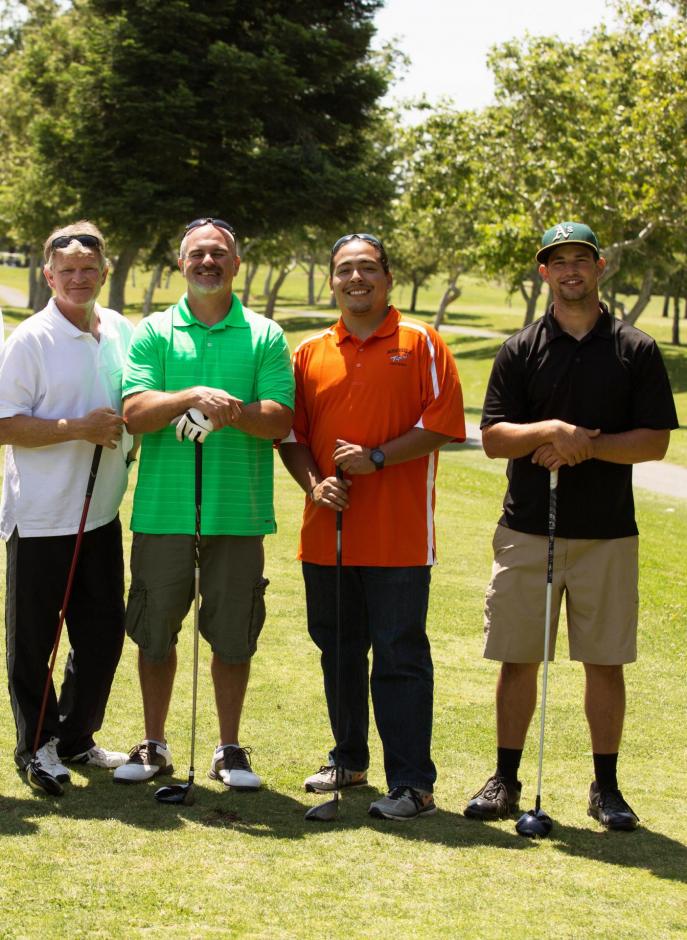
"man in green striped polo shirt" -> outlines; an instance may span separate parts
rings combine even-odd
[[[193,537],[195,524],[194,447],[175,431],[174,420],[194,409],[206,417],[213,430],[195,429],[203,441],[203,479],[200,631],[212,647],[212,672],[219,723],[219,743],[211,763],[210,776],[236,789],[256,789],[262,784],[239,740],[239,723],[253,655],[265,617],[263,536],[276,530],[273,502],[273,439],[281,439],[291,428],[294,388],[288,348],[280,326],[244,307],[231,288],[240,263],[233,228],[221,219],[199,219],[187,225],[180,249],[179,267],[187,282],[187,292],[176,305],[143,320],[134,332],[123,384],[124,414],[130,432],[144,434],[131,526],[134,533],[131,562],[132,581],[127,607],[126,630],[139,647],[139,668],[146,735],[114,777],[117,783],[136,783],[174,770],[164,731],[176,669],[176,637],[193,599]]]

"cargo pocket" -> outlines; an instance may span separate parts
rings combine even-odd
[[[125,627],[127,635],[140,647],[144,649],[148,646],[150,639],[146,615],[147,609],[147,592],[144,588],[130,589],[128,597],[125,615]]]
[[[249,644],[251,657],[255,653],[257,646],[257,641],[265,622],[266,616],[265,595],[266,589],[270,581],[262,576],[253,589],[253,599],[249,632]]]

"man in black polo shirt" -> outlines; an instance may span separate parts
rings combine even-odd
[[[639,820],[618,789],[616,768],[625,708],[623,664],[636,660],[638,545],[632,488],[632,464],[664,457],[677,417],[666,371],[656,343],[637,329],[611,317],[598,295],[598,282],[605,266],[594,232],[584,223],[564,222],[546,231],[537,257],[540,273],[551,288],[553,302],[545,316],[508,339],[497,354],[488,386],[482,420],[484,450],[489,457],[508,457],[508,487],[494,541],[494,566],[485,604],[485,657],[503,662],[496,690],[497,738],[497,770],[465,808],[466,817],[495,820],[518,810],[521,787],[517,775],[526,735],[536,704],[538,667],[543,657],[549,471],[560,468],[553,587],[551,654],[553,658],[560,602],[565,592],[571,660],[583,661],[586,675],[585,710],[591,734],[595,777],[589,793],[589,814],[609,829],[635,830]]]

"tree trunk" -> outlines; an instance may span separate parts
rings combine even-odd
[[[457,282],[461,272],[462,271],[458,270],[448,276],[448,282],[436,313],[433,325],[436,330],[440,329],[441,325],[444,321],[446,309],[455,300],[461,295],[462,291]]]
[[[307,274],[308,296],[308,306],[316,306],[315,281],[316,263],[314,259],[311,259],[308,263]]]
[[[253,281],[258,268],[258,263],[254,261],[249,260],[245,266],[245,278],[242,293],[241,300],[244,305],[248,306],[250,302],[250,294]]]
[[[29,258],[28,281],[28,296],[27,307],[35,311],[42,308],[34,306],[34,301],[38,283],[38,278],[44,279],[41,271],[40,262],[41,256],[39,250],[31,247]]]
[[[673,299],[673,310],[672,333],[671,343],[676,346],[680,346],[680,300],[679,293],[676,293]]]
[[[147,317],[151,313],[155,290],[159,285],[163,269],[166,262],[164,260],[159,262],[152,270],[149,282],[145,292],[143,303],[142,313],[143,317]]]
[[[120,253],[114,265],[114,268],[110,275],[110,288],[108,304],[110,308],[123,314],[125,303],[125,291],[127,276],[138,252],[138,246],[132,245],[127,245]]]
[[[275,307],[279,292],[286,278],[295,266],[295,262],[289,262],[280,268],[278,274],[271,287],[269,295],[265,307],[264,316],[269,319],[273,319]]]
[[[321,285],[316,298],[316,303],[320,303],[319,302],[325,289],[325,288],[329,286],[329,276],[328,272],[325,272]]]
[[[670,298],[670,294],[666,293],[663,298],[662,317],[666,318],[669,316]]]
[[[42,272],[40,265],[37,269],[32,302],[29,306],[36,312],[46,306],[51,296],[51,290]]]
[[[165,289],[168,290],[170,286],[171,281],[175,268],[171,267],[167,270],[167,275],[165,281]]]
[[[528,295],[523,282],[520,285],[520,290],[522,295],[526,302],[526,309],[523,327],[528,325],[533,322],[535,315],[538,300],[542,290],[544,282],[536,267],[531,273],[531,282],[532,286]]]
[[[271,289],[271,282],[273,274],[273,265],[269,264],[268,271],[265,280],[263,288],[263,297],[268,300],[270,295]]]
[[[653,268],[649,268],[644,275],[637,300],[629,312],[624,317],[625,322],[634,325],[637,320],[650,301],[652,294],[651,294],[654,277],[654,272]]]
[[[416,311],[417,298],[420,285],[419,281],[413,273],[412,280],[412,289],[409,310],[410,313],[415,313]]]

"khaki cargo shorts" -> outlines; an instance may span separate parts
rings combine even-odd
[[[638,537],[597,540],[555,538],[550,658],[554,658],[560,607],[565,594],[570,656],[572,660],[601,665],[619,665],[635,661],[638,614]],[[492,577],[485,597],[485,657],[503,662],[524,663],[543,661],[544,646],[548,537],[519,532],[498,524],[493,540],[494,558]]]

